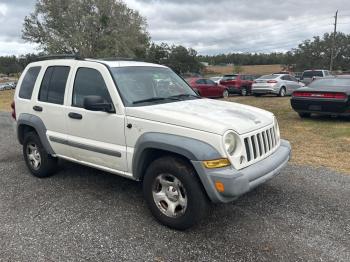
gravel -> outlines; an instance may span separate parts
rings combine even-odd
[[[8,113],[0,113],[0,261],[188,261],[350,261],[350,175],[340,174],[324,168],[290,165],[276,178],[261,186],[232,203],[213,206],[211,215],[199,225],[184,232],[172,230],[157,223],[150,214],[143,198],[140,184],[120,177],[64,161],[60,161],[60,167],[56,175],[45,179],[39,179],[30,175],[22,158],[21,149],[13,132],[12,121]]]

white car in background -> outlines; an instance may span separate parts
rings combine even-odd
[[[213,77],[210,77],[210,80],[214,81],[215,83],[219,84],[223,77],[221,76],[217,76]]]
[[[283,97],[287,95],[290,95],[297,89],[304,86],[304,84],[298,81],[295,77],[288,74],[272,74],[270,75],[266,75],[262,76],[254,81],[251,91],[253,95],[258,96],[268,94],[274,94],[278,96]]]

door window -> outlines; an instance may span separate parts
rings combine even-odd
[[[19,97],[25,99],[31,99],[32,94],[34,86],[41,68],[42,67],[36,66],[38,67],[33,67],[29,68],[24,77],[22,81],[22,82],[19,93]]]
[[[83,108],[83,104],[85,96],[99,96],[104,99],[106,103],[113,103],[110,96],[106,85],[102,76],[100,72],[95,69],[89,68],[78,68],[75,78],[73,90],[72,106],[79,107]]]
[[[209,79],[207,79],[205,80],[206,84],[211,85],[215,85],[217,84],[213,81]]]
[[[66,84],[70,70],[70,66],[52,66],[47,68],[43,79],[41,85],[39,95],[39,101],[57,104],[63,104],[64,100],[64,96]]]

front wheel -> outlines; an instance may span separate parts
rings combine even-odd
[[[228,90],[224,90],[223,94],[223,98],[227,98],[229,95],[229,94]]]
[[[185,161],[179,158],[170,156],[160,158],[151,163],[146,172],[143,182],[143,189],[145,198],[148,206],[154,217],[161,223],[167,226],[175,229],[182,230],[189,228],[198,223],[206,214],[208,210],[208,200],[203,188],[192,166]]]

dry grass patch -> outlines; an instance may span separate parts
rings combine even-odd
[[[293,146],[292,157],[292,162],[299,164],[305,164],[320,167],[327,167],[345,173],[350,174],[350,118],[344,118],[314,117],[310,119],[301,119],[296,112],[294,112],[290,105],[290,98],[266,97],[236,97],[229,97],[227,100],[240,103],[255,106],[273,112],[278,119],[282,138],[289,140]]]
[[[2,90],[4,91],[0,91],[0,111],[11,111],[11,104],[13,100],[15,90]]]

